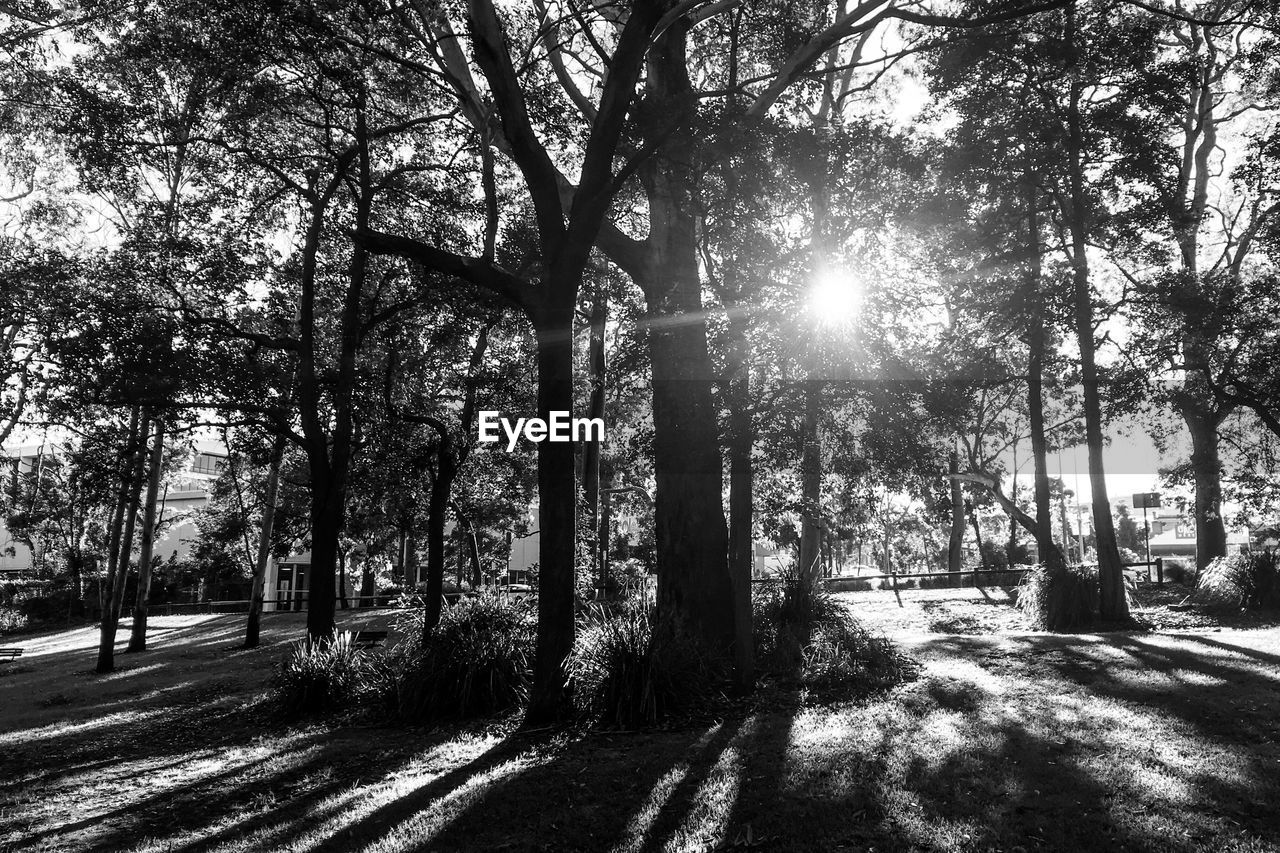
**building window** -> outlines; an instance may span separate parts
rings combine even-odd
[[[192,463],[192,470],[196,473],[211,475],[216,475],[221,471],[223,464],[223,457],[207,453],[198,453]]]

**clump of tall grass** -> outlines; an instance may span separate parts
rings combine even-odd
[[[673,631],[658,631],[653,610],[640,601],[612,607],[595,603],[586,606],[579,621],[577,641],[566,667],[575,706],[582,718],[593,724],[631,729],[654,725],[664,719],[708,705],[723,695],[716,687],[724,681],[724,674],[714,660],[694,643]]]
[[[353,710],[373,698],[377,691],[376,665],[372,655],[357,647],[352,632],[342,632],[329,639],[301,641],[290,646],[273,681],[276,698],[284,715],[293,718]]]
[[[1258,609],[1280,607],[1280,562],[1275,551],[1267,549],[1261,551],[1240,553],[1215,559],[1209,563],[1199,577],[1196,590],[1192,593],[1191,600],[1203,606]]]
[[[1096,623],[1099,607],[1099,594],[1097,570],[1091,567],[1051,567],[1040,563],[1027,571],[1017,589],[1017,605],[1035,629],[1061,633],[1077,632],[1086,630]]]
[[[527,699],[536,629],[534,614],[527,605],[490,594],[464,598],[443,611],[438,624],[424,642],[422,638],[422,615],[416,613],[399,626],[407,637],[388,655],[390,705],[399,716],[410,721],[455,720],[487,716],[521,705]]]
[[[867,630],[851,612],[820,585],[814,585],[794,573],[785,573],[777,578],[760,584],[753,598],[756,661],[761,670],[770,674],[796,680],[816,696],[833,699],[870,694],[916,678],[916,663],[897,650],[890,641]]]

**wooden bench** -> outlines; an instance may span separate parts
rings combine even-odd
[[[381,645],[386,641],[389,632],[384,630],[379,631],[371,630],[362,630],[356,632],[353,639],[354,647],[361,648],[368,648]]]
[[[0,648],[0,660],[6,659],[11,660],[17,659],[23,655],[24,649],[22,648]]]

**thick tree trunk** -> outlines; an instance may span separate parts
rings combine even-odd
[[[116,508],[109,545],[107,586],[101,619],[99,648],[96,669],[98,673],[112,672],[114,668],[114,648],[132,544],[132,537],[145,461],[144,444],[146,418],[135,405],[131,413],[128,435],[128,459]]]
[[[1094,318],[1088,258],[1088,201],[1085,190],[1084,140],[1080,112],[1082,89],[1075,49],[1076,28],[1074,6],[1067,6],[1068,47],[1072,54],[1070,90],[1067,107],[1068,139],[1069,204],[1067,214],[1070,233],[1075,330],[1080,354],[1089,473],[1091,484],[1091,508],[1098,560],[1100,591],[1099,615],[1107,621],[1126,621],[1129,617],[1122,566],[1119,557],[1106,482],[1103,458],[1104,432],[1099,375],[1095,360]]]
[[[647,300],[646,325],[652,375],[655,481],[655,529],[658,571],[658,612],[661,631],[686,635],[703,644],[710,653],[731,659],[736,636],[733,595],[728,562],[728,538],[723,503],[723,473],[712,388],[717,374],[709,355],[699,273],[696,210],[692,197],[695,142],[687,122],[672,128],[673,113],[690,109],[693,92],[687,71],[685,49],[688,23],[682,19],[668,27],[649,51],[645,132],[658,149],[641,171],[648,202],[650,229],[643,268],[632,271]]]
[[[1195,492],[1196,566],[1202,571],[1213,559],[1227,555],[1227,536],[1222,510],[1221,465],[1219,455],[1218,417],[1191,411],[1189,407],[1184,407],[1183,416],[1192,440],[1191,466],[1194,478]]]
[[[811,586],[816,584],[820,576],[821,502],[822,466],[820,424],[821,398],[821,385],[817,380],[808,379],[803,384],[804,404],[804,414],[801,456],[801,533],[799,551],[799,575]]]
[[[544,441],[538,444],[539,538],[538,624],[532,689],[525,725],[552,723],[565,710],[566,694],[564,663],[572,649],[575,633],[574,604],[577,484],[573,466],[574,446],[571,442]],[[546,318],[538,326],[538,416],[548,420],[551,411],[573,411],[572,305],[563,315]]]
[[[336,585],[339,551],[339,542],[345,518],[345,485],[317,478],[313,468],[312,491],[310,517],[312,532],[311,560],[309,570],[307,621],[308,639],[313,642],[330,640],[333,636],[335,623]]]
[[[157,510],[160,482],[163,469],[165,423],[162,419],[156,418],[146,495],[141,540],[136,600],[134,605],[130,641],[126,651],[139,652],[146,650],[148,604],[152,571],[152,562],[157,522]]]
[[[265,595],[265,581],[268,564],[271,558],[271,549],[281,469],[285,445],[284,438],[275,438],[273,445],[265,492],[260,535],[255,562],[250,599],[250,606],[246,626],[245,648],[255,648],[259,645],[261,617]]]

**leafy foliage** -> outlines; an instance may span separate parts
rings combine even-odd
[[[536,622],[534,613],[528,606],[496,596],[482,595],[463,599],[442,612],[439,623],[424,644],[421,639],[421,613],[408,618],[399,628],[408,638],[394,648],[387,663],[391,671],[392,704],[400,717],[415,721],[471,718],[491,715],[520,705],[527,698]]]
[[[1098,583],[1096,571],[1086,567],[1072,567],[1053,569],[1041,564],[1035,566],[1025,574],[1017,590],[1017,604],[1035,629],[1063,633],[1076,632],[1086,630],[1096,623],[1098,612]]]
[[[644,604],[629,603],[616,610],[597,604],[589,605],[580,621],[578,637],[567,667],[574,700],[581,715],[592,723],[629,729],[653,725],[665,718],[706,706],[721,696],[714,685],[723,681],[723,674],[692,640],[667,632],[655,631],[655,614]]]
[[[1215,559],[1206,567],[1200,576],[1192,600],[1201,605],[1255,609],[1280,607],[1280,559],[1275,551],[1267,549],[1262,551],[1242,553]]]
[[[796,574],[788,573],[761,586],[754,599],[755,648],[757,661],[765,672],[796,679],[814,695],[827,700],[868,695],[914,679],[916,675],[916,664],[896,649],[886,638],[872,635],[847,608],[822,588],[812,588]]]
[[[280,707],[286,717],[295,718],[354,709],[373,696],[376,670],[372,653],[357,648],[352,632],[344,632],[334,636],[331,640],[301,641],[290,647],[273,684]]]

